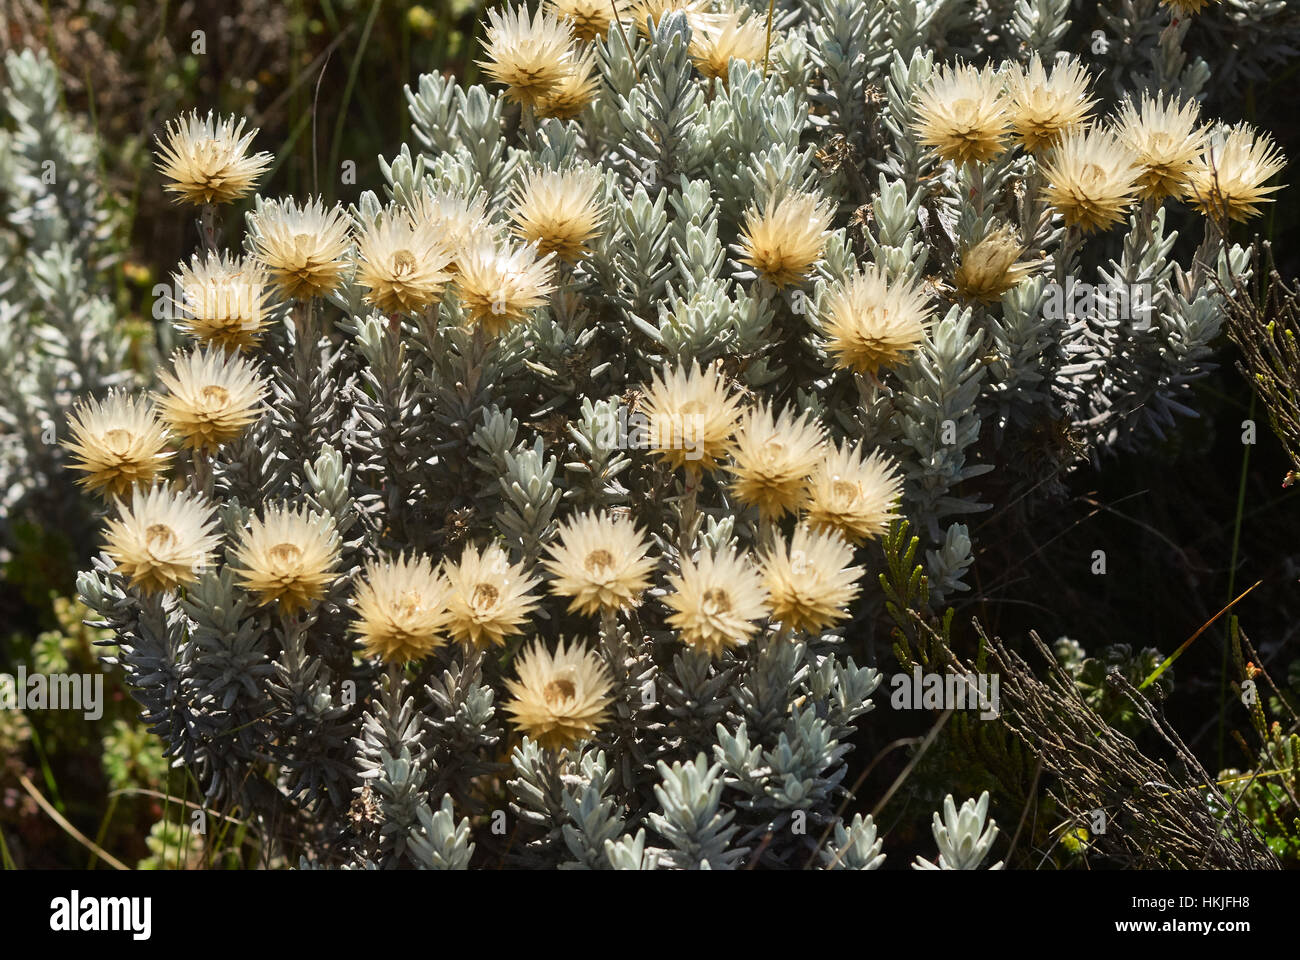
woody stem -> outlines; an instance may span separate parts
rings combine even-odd
[[[697,515],[697,498],[700,478],[687,469],[685,483],[685,489],[679,501],[680,509],[680,535],[679,548],[682,560],[688,557],[692,551]]]

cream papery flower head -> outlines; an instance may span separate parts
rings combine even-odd
[[[206,343],[241,351],[256,345],[268,320],[268,274],[261,262],[232,257],[223,251],[220,255],[209,253],[203,258],[193,256],[189,265],[182,264],[173,279],[182,296],[177,305],[180,314],[175,325],[179,330]]]
[[[531,19],[525,6],[521,4],[512,10],[488,10],[489,25],[483,43],[486,60],[477,61],[491,79],[506,85],[506,98],[531,108],[540,103],[563,78],[569,70],[572,56],[573,27],[569,21],[560,19],[546,9],[539,9]]]
[[[609,28],[613,25],[616,13],[621,20],[629,7],[629,0],[546,0],[546,7],[562,20],[566,21],[571,25],[575,39],[585,43],[607,36]]]
[[[448,268],[454,277],[458,269],[457,261],[462,252],[486,233],[494,236],[497,231],[487,216],[485,196],[481,194],[471,197],[442,191],[418,195],[409,212],[416,229],[421,230],[426,227],[444,240],[450,252],[451,260]]]
[[[555,288],[553,277],[553,255],[539,256],[535,247],[515,244],[485,236],[465,248],[459,257],[456,290],[467,320],[481,327],[488,336],[498,336],[526,319],[530,310],[545,304]]]
[[[166,124],[166,144],[157,138],[157,169],[171,181],[163,189],[176,195],[175,201],[197,205],[230,203],[249,194],[273,160],[272,154],[262,152],[249,156],[248,150],[258,129],[243,133],[246,120],[232,117],[217,117],[211,112],[203,119],[196,111]]]
[[[625,517],[614,519],[603,513],[589,512],[572,518],[558,530],[558,541],[546,547],[552,558],[542,564],[555,576],[548,587],[553,594],[571,598],[568,610],[590,615],[598,612],[627,610],[640,604],[642,595],[650,586],[649,576],[657,562],[647,556],[648,543],[633,521]]]
[[[257,254],[270,272],[273,281],[283,297],[302,300],[317,296],[326,296],[338,287],[349,264],[349,219],[343,209],[337,205],[328,208],[317,198],[300,207],[293,199],[267,201],[248,219]]]
[[[360,636],[365,656],[377,656],[390,663],[403,663],[424,658],[436,647],[447,641],[439,634],[447,620],[446,598],[450,588],[447,582],[427,557],[389,559],[368,564],[365,577],[357,586],[354,607],[356,618],[353,629]]]
[[[631,0],[628,7],[628,16],[632,19],[639,34],[644,37],[649,37],[648,22],[652,22],[657,25],[669,14],[680,13],[684,15],[693,34],[713,26],[719,18],[716,14],[709,12],[703,0]]]
[[[164,486],[155,486],[147,491],[137,490],[129,505],[117,504],[119,516],[107,518],[104,551],[114,561],[117,571],[128,578],[132,586],[145,593],[157,593],[195,582],[204,568],[211,563],[220,538],[213,532],[216,522],[211,506],[205,500],[187,491],[176,491]]]
[[[733,548],[721,548],[715,551],[704,551],[695,559],[683,558],[679,575],[670,574],[667,579],[671,588],[664,598],[665,604],[674,612],[666,618],[667,623],[677,629],[684,643],[714,658],[726,650],[747,643],[759,629],[759,623],[768,615],[767,594],[759,574],[748,560],[737,555]]]
[[[1049,185],[1044,191],[1048,203],[1061,214],[1068,225],[1076,226],[1085,234],[1109,227],[1122,220],[1135,198],[1142,169],[1138,164],[1136,154],[1111,131],[1096,125],[1067,131],[1042,165],[1042,172]]]
[[[847,607],[859,593],[858,581],[863,573],[863,567],[853,565],[854,549],[837,531],[814,531],[802,525],[797,528],[788,544],[780,537],[760,559],[760,567],[768,594],[772,618],[793,630],[818,633],[849,617]]]
[[[1162,94],[1155,99],[1144,93],[1138,109],[1130,100],[1121,105],[1116,131],[1119,137],[1135,154],[1141,170],[1138,180],[1139,196],[1158,203],[1167,197],[1183,198],[1188,194],[1189,180],[1204,144],[1206,128],[1199,124],[1199,105],[1194,99],[1181,104],[1175,99],[1166,100]]]
[[[786,193],[774,201],[770,200],[763,206],[752,206],[746,211],[744,227],[740,238],[741,254],[739,261],[752,267],[776,287],[781,288],[800,283],[807,277],[823,254],[834,207],[829,198],[818,198],[805,192]]]
[[[512,715],[515,726],[546,750],[562,750],[594,735],[607,717],[612,698],[613,681],[607,667],[597,654],[575,642],[567,647],[562,639],[553,655],[537,640],[515,660],[518,680],[505,680],[505,686],[514,698],[505,704],[505,710]]]
[[[157,377],[169,392],[156,398],[162,419],[181,440],[183,446],[210,453],[222,445],[239,437],[247,427],[258,419],[264,410],[265,382],[259,377],[253,364],[241,358],[237,352],[228,352],[218,347],[203,347],[187,353],[178,352],[173,359],[173,370],[160,372]]]
[[[683,467],[693,475],[715,470],[727,452],[740,410],[740,400],[730,390],[725,376],[717,364],[701,369],[694,359],[689,367],[680,365],[653,376],[651,385],[645,390],[641,411],[646,419],[646,442],[651,450],[674,469]]]
[[[1229,128],[1221,126],[1208,136],[1203,152],[1193,166],[1189,176],[1187,197],[1194,207],[1207,216],[1242,221],[1261,214],[1260,205],[1272,201],[1267,195],[1281,189],[1282,185],[1264,186],[1266,182],[1286,166],[1286,158],[1267,134],[1261,134],[1245,122]]]
[[[513,205],[510,215],[515,224],[513,233],[525,243],[534,245],[541,254],[553,254],[569,263],[575,263],[588,253],[590,241],[600,234],[604,216],[600,195],[602,178],[596,170],[584,167],[565,170],[535,169],[526,173],[513,192]]]
[[[762,59],[767,49],[767,37],[765,21],[744,11],[734,9],[718,15],[713,20],[692,33],[689,53],[697,69],[706,78],[728,80],[730,60],[734,59],[754,64]]]
[[[993,229],[980,240],[961,252],[959,265],[954,274],[954,284],[957,292],[966,299],[992,304],[1029,274],[1032,265],[1017,262],[1024,250],[1013,228],[1007,224]]]
[[[110,391],[103,403],[92,397],[77,405],[67,419],[72,437],[62,444],[75,458],[70,468],[85,472],[78,482],[90,489],[112,495],[124,495],[136,485],[149,485],[166,466],[173,452],[167,449],[168,434],[151,403],[145,397],[134,397],[120,391]]]
[[[733,478],[729,488],[739,502],[757,508],[763,520],[777,520],[796,509],[804,498],[807,479],[820,461],[824,439],[824,428],[806,410],[796,418],[788,407],[775,417],[770,404],[760,404],[747,409],[742,416],[731,449],[732,462],[727,468]]]
[[[570,59],[565,73],[548,92],[542,95],[535,108],[539,117],[565,120],[576,117],[595,100],[600,90],[600,79],[597,72],[596,50],[594,46],[582,54],[574,54]]]
[[[507,637],[523,633],[521,626],[538,604],[537,598],[529,592],[538,582],[537,578],[527,576],[522,564],[511,565],[504,551],[497,544],[490,544],[481,552],[471,545],[466,547],[458,564],[445,563],[445,571],[450,587],[447,601],[448,613],[447,629],[453,639],[479,648],[502,645]]]
[[[880,369],[896,366],[923,341],[931,313],[923,288],[900,281],[888,282],[884,269],[872,264],[865,271],[855,269],[823,294],[818,311],[820,326],[827,339],[826,350],[831,356],[835,367],[875,376]]]
[[[241,537],[234,556],[241,567],[233,571],[241,577],[240,585],[257,596],[261,605],[276,603],[283,613],[292,614],[307,608],[325,594],[327,588],[337,577],[335,569],[339,559],[339,538],[333,521],[326,515],[316,513],[304,507],[292,508],[284,503],[265,507],[261,518],[253,517]]]
[[[405,212],[387,211],[361,231],[357,238],[358,269],[354,280],[369,291],[364,299],[383,313],[416,315],[439,301],[447,281],[453,277],[449,267],[452,256],[447,240],[429,220],[413,221]]]
[[[864,460],[860,449],[846,444],[831,449],[814,471],[809,483],[805,512],[805,520],[814,530],[837,531],[851,543],[860,545],[886,532],[895,514],[896,503],[902,491],[903,481],[896,464],[878,449]]]
[[[1074,58],[1059,60],[1053,67],[1049,76],[1036,52],[1027,67],[1013,65],[1006,78],[1008,113],[1013,131],[1028,151],[1036,153],[1053,145],[1062,133],[1083,123],[1087,120],[1096,101],[1088,99],[1090,78],[1085,68]]]
[[[918,95],[915,104],[916,118],[912,124],[920,143],[930,148],[939,159],[960,164],[986,162],[999,156],[1006,148],[1005,140],[1009,121],[1007,106],[1001,91],[1002,81],[990,65],[981,70],[969,65],[959,63],[954,66],[943,66]]]

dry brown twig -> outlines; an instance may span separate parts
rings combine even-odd
[[[1108,679],[1132,703],[1140,715],[1173,751],[1175,765],[1146,756],[1133,740],[1107,724],[1082,698],[1071,678],[1038,635],[1031,631],[1031,642],[1049,666],[1047,680],[1040,680],[1023,657],[1007,648],[999,638],[989,638],[977,620],[973,623],[989,654],[989,668],[999,672],[1003,720],[1041,761],[1049,795],[1067,813],[1067,828],[1090,825],[1101,811],[1106,823],[1104,832],[1092,832],[1089,848],[1114,864],[1129,868],[1281,869],[1279,862],[1149,700],[1118,673]],[[964,673],[973,672],[973,665],[957,663],[953,668]],[[1230,812],[1223,819],[1214,814],[1213,807]]]

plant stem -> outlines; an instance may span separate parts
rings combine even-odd
[[[217,225],[216,208],[214,204],[206,203],[201,206],[200,221],[200,229],[201,241],[206,252],[213,254],[217,249]]]
[[[1236,572],[1244,510],[1249,463],[1252,444],[1245,444],[1240,474],[1229,571],[1228,594],[1229,601],[1235,596]],[[1230,624],[1225,630],[1224,642],[1221,660],[1219,710],[1217,745],[1217,769],[1224,769],[1224,759],[1228,686],[1227,677],[1231,629]],[[1254,420],[1257,394],[1252,390],[1248,418]]]
[[[211,465],[211,454],[198,447],[194,447],[191,452],[192,475],[191,480],[194,491],[209,499],[213,492],[213,475]]]
[[[692,553],[698,516],[697,501],[700,478],[687,469],[686,474],[684,491],[679,500],[680,537],[679,544],[681,559],[686,559]]]

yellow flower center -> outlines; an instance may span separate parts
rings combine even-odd
[[[167,550],[173,547],[179,542],[179,538],[173,530],[165,524],[155,523],[148,526],[145,533],[146,546],[151,553],[156,553]]]
[[[702,606],[706,614],[724,614],[730,612],[733,607],[729,596],[725,589],[719,588],[710,588],[705,590],[702,596]]]
[[[585,569],[590,573],[597,574],[612,567],[614,559],[611,553],[604,549],[597,549],[588,554],[584,564]]]
[[[978,101],[970,98],[961,98],[953,102],[951,106],[952,116],[955,122],[968,126],[974,125],[978,112]]]
[[[408,590],[400,597],[398,606],[401,613],[408,617],[414,617],[424,608],[424,600],[421,594],[415,590]]]
[[[194,158],[197,168],[195,172],[206,182],[216,179],[221,174],[226,162],[225,153],[225,144],[221,141],[212,139],[194,140]]]
[[[847,505],[855,501],[859,493],[859,487],[850,481],[834,476],[831,483],[831,491],[835,500]]]
[[[396,276],[403,276],[411,273],[415,270],[417,263],[415,256],[408,250],[402,249],[395,252],[392,259],[393,267],[393,271]]]
[[[499,598],[500,594],[496,586],[488,583],[480,583],[475,586],[472,595],[472,603],[475,607],[484,608],[489,608],[495,605]]]
[[[273,566],[281,570],[286,570],[299,564],[303,556],[303,551],[296,545],[285,541],[272,547],[266,553]]]
[[[123,428],[115,428],[107,431],[102,438],[105,445],[112,454],[121,455],[127,453],[134,439],[132,432]]]
[[[293,238],[293,249],[295,254],[298,259],[306,261],[310,261],[315,253],[316,248],[315,239],[311,233],[297,233]]]
[[[549,681],[543,690],[543,696],[549,706],[553,707],[574,699],[576,692],[575,686],[571,680],[560,678]]]
[[[1088,187],[1095,186],[1102,182],[1105,176],[1105,172],[1103,168],[1097,164],[1093,163],[1088,163],[1084,165],[1080,175],[1080,181],[1083,186]]]
[[[210,410],[218,410],[227,406],[230,400],[230,392],[225,388],[218,385],[206,385],[200,389],[198,396],[202,406]]]

